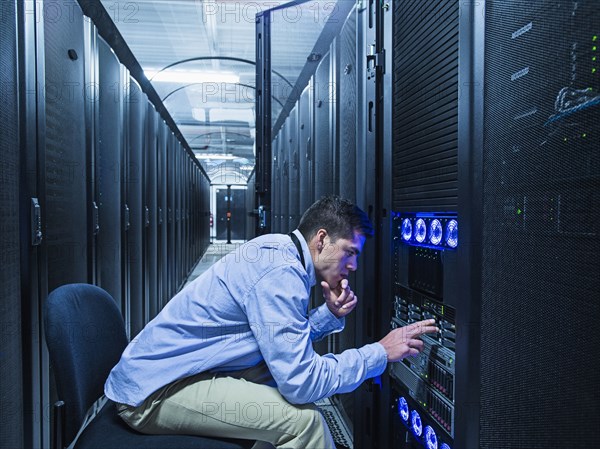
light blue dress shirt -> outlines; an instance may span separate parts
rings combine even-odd
[[[298,251],[288,235],[268,234],[249,241],[216,263],[207,271],[180,291],[146,327],[131,341],[105,383],[105,396],[116,402],[137,406],[156,390],[179,379],[207,371],[225,372],[245,369],[265,361],[281,394],[291,403],[299,404],[310,403],[337,393],[351,392],[366,379],[379,375],[386,369],[387,356],[382,344],[375,343],[336,354],[317,355],[311,343],[344,328],[344,321],[331,313],[325,304],[307,313],[311,287],[316,284],[315,270],[307,244],[300,232],[295,230],[303,251],[306,269],[302,265]]]

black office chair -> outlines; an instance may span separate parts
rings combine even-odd
[[[119,359],[128,342],[123,319],[112,297],[104,290],[96,286],[85,284],[70,284],[59,287],[50,294],[44,306],[45,335],[56,380],[60,401],[55,404],[55,416],[53,445],[55,449],[62,449],[70,444],[76,436],[90,407],[102,396],[104,383],[110,371]],[[80,435],[75,445],[75,449],[131,449],[135,448],[152,449],[246,449],[253,446],[254,440],[217,439],[206,437],[179,435],[147,435],[137,432],[126,425],[117,414],[115,404],[108,401]]]

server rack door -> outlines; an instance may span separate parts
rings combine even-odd
[[[345,23],[337,40],[337,50],[339,54],[339,97],[338,101],[339,109],[339,174],[339,189],[340,195],[355,203],[356,199],[355,173],[356,169],[356,134],[357,112],[357,86],[358,80],[357,76],[356,47],[356,15],[354,11]]]
[[[45,211],[46,225],[45,240],[48,251],[48,291],[66,283],[87,281],[87,201],[85,112],[83,89],[85,84],[84,67],[84,37],[83,16],[77,6],[73,10],[73,20],[44,20],[45,46],[45,124],[46,128],[44,157],[46,200],[42,207]]]
[[[2,345],[3,360],[0,369],[1,379],[11,379],[10,383],[4,380],[0,386],[0,410],[2,410],[2,427],[11,431],[2,433],[0,440],[0,447],[24,447],[24,424],[21,414],[8,412],[23,405],[23,355],[21,321],[21,278],[19,244],[19,176],[27,171],[21,169],[19,159],[20,138],[19,134],[23,124],[19,116],[19,94],[20,78],[17,68],[24,55],[19,53],[16,3],[7,1],[3,13],[7,14],[0,32],[0,97],[3,103],[0,109],[0,180],[0,240],[0,251],[1,263],[0,284],[2,288],[0,295],[0,303],[2,307],[0,315],[0,326],[3,330]],[[29,233],[27,233],[26,248],[31,246]],[[32,227],[28,223],[27,230]]]
[[[281,216],[280,223],[280,232],[285,233],[292,232],[289,228],[290,200],[289,199],[290,186],[289,177],[290,168],[289,149],[289,145],[290,123],[286,120],[280,131],[282,140],[280,149],[281,153],[281,180],[280,189],[281,193],[280,212]]]
[[[315,105],[314,114],[314,194],[316,201],[327,194],[334,192],[334,186],[332,150],[332,131],[330,111],[333,99],[333,85],[330,81],[331,58],[329,53],[324,56],[315,73],[314,92],[314,101]]]
[[[124,89],[121,66],[115,54],[104,40],[99,39],[98,43],[100,100],[98,104],[99,124],[96,144],[95,167],[96,202],[98,206],[99,222],[100,229],[96,237],[97,247],[97,283],[115,298],[123,314],[126,313],[123,295],[123,275],[121,255],[123,222],[122,185],[123,150],[123,98]]]
[[[11,87],[18,90],[19,102],[17,114],[11,116],[13,120],[18,116],[20,121],[19,125],[3,120],[2,124],[11,127],[12,132],[20,131],[20,205],[19,209],[21,230],[28,230],[19,233],[21,274],[21,321],[12,322],[28,326],[27,331],[19,335],[15,334],[14,338],[22,338],[23,351],[14,354],[22,354],[23,388],[19,393],[17,380],[13,394],[22,394],[23,408],[32,412],[22,420],[22,433],[15,438],[22,438],[24,447],[39,447],[50,443],[50,422],[41,418],[40,405],[50,403],[49,375],[47,350],[40,342],[39,338],[42,333],[41,305],[47,296],[47,248],[44,244],[43,223],[37,220],[34,198],[42,204],[45,193],[45,180],[43,175],[45,123],[45,105],[43,100],[44,78],[44,27],[38,11],[27,10],[25,2],[14,2],[6,5],[7,18],[16,18],[15,24],[8,23],[2,27],[3,37],[2,64],[11,64],[2,68],[7,83],[0,86],[6,94],[7,109],[2,111],[10,113],[15,104],[10,101]],[[33,239],[29,229],[37,227],[42,224],[42,241],[36,231]],[[11,55],[11,45],[18,43],[18,62]],[[11,84],[8,79],[18,67],[19,81]],[[13,367],[10,357],[5,366]],[[13,32],[18,32],[19,41],[16,35],[10,37]],[[12,317],[10,312],[6,312],[6,318]],[[5,410],[12,410],[15,404]],[[36,220],[32,224],[32,215]]]
[[[145,305],[143,284],[144,268],[143,253],[145,222],[143,202],[144,187],[143,180],[143,167],[144,123],[146,118],[147,102],[147,97],[142,91],[139,85],[134,79],[130,77],[127,97],[129,110],[128,119],[128,141],[127,150],[128,154],[127,173],[127,204],[129,208],[129,219],[128,242],[126,250],[127,254],[126,259],[129,266],[129,273],[130,283],[129,290],[131,322],[131,335],[135,336],[144,326]]]
[[[312,172],[313,165],[312,162],[312,135],[313,129],[311,117],[313,108],[312,95],[312,81],[304,90],[299,101],[298,125],[299,137],[298,149],[299,159],[299,196],[298,223],[301,216],[304,212],[313,203]]]
[[[159,228],[158,243],[158,271],[159,287],[158,308],[159,312],[169,299],[168,276],[168,266],[169,262],[168,255],[168,236],[167,232],[168,228],[168,200],[167,177],[168,170],[167,159],[167,149],[168,129],[162,117],[158,116],[157,119],[158,132],[157,137],[158,165],[157,169],[158,179]]]
[[[91,21],[86,19],[84,23],[85,81],[84,94],[86,106],[85,122],[86,130],[86,150],[87,154],[86,175],[88,181],[88,222],[91,227],[88,239],[88,282],[96,284],[96,270],[97,253],[95,236],[99,229],[98,224],[97,205],[95,201],[96,196],[94,167],[95,163],[96,134],[99,126],[98,122],[97,105],[99,98],[98,49],[98,32],[95,26]]]
[[[178,264],[177,258],[176,231],[176,187],[178,181],[176,177],[176,153],[174,145],[172,132],[165,123],[166,143],[166,165],[167,177],[166,181],[167,199],[167,209],[168,213],[167,226],[167,293],[164,299],[164,305],[172,297],[177,286],[176,278],[176,272]]]
[[[146,105],[145,132],[145,141],[143,149],[144,175],[144,212],[145,216],[144,253],[143,257],[144,263],[145,306],[144,323],[148,322],[155,317],[159,310],[158,303],[159,294],[158,289],[159,282],[158,257],[159,220],[158,185],[157,166],[158,162],[157,135],[157,113],[154,106],[148,101]]]
[[[458,272],[457,267],[457,254],[462,248],[455,249],[431,230],[455,229],[458,202],[459,18],[466,24],[472,17],[466,12],[460,15],[459,2],[449,0],[441,2],[395,2],[393,13],[393,28],[386,30],[392,41],[392,98],[391,187],[393,215],[392,235],[387,247],[394,250],[391,283],[391,302],[392,328],[428,317],[435,317],[443,331],[432,338],[424,337],[425,349],[417,359],[407,358],[405,363],[395,363],[390,366],[391,403],[393,424],[390,428],[390,444],[402,447],[418,447],[434,434],[439,445],[448,444],[454,448],[455,427],[459,392],[455,391],[456,367],[459,363],[467,365],[474,360],[456,353],[458,320],[462,320],[464,333],[468,325],[468,305],[461,308],[456,301]],[[412,420],[418,416],[423,431],[413,431]],[[478,447],[462,443],[457,447]]]
[[[280,154],[281,136],[281,130],[275,137],[272,144],[272,171],[271,169],[272,179],[271,183],[272,187],[271,220],[272,220],[271,227],[271,232],[276,233],[280,232],[280,210],[281,194],[279,186],[280,186],[281,174]]]
[[[596,444],[598,431],[587,426],[600,421],[597,359],[593,356],[600,346],[600,333],[588,331],[587,322],[600,318],[600,265],[599,261],[600,235],[597,224],[600,219],[600,102],[599,49],[600,12],[595,1],[513,2],[487,1],[485,17],[484,90],[483,134],[481,306],[481,374],[480,447],[587,447]],[[565,412],[557,414],[556,404]]]
[[[130,214],[131,210],[127,200],[129,196],[129,172],[128,168],[130,164],[129,158],[128,145],[130,131],[129,126],[130,105],[129,104],[129,82],[130,78],[128,69],[121,64],[120,71],[120,78],[119,87],[122,92],[122,131],[121,135],[122,153],[122,161],[120,169],[121,187],[122,220],[121,231],[121,249],[120,254],[122,274],[121,273],[122,285],[122,301],[124,305],[125,322],[129,335],[132,320],[131,313],[131,299],[130,295],[131,283],[131,268],[128,259],[128,254],[131,220]]]
[[[84,93],[86,68],[83,14],[75,2],[69,2],[71,15],[67,16],[56,16],[51,19],[36,16],[37,23],[35,33],[39,39],[36,50],[43,71],[39,71],[37,82],[43,78],[42,84],[37,86],[39,98],[37,120],[43,123],[38,131],[37,182],[42,188],[40,198],[42,230],[43,234],[42,249],[45,253],[39,264],[40,291],[43,300],[48,292],[63,284],[88,281],[88,183],[85,117],[86,113],[86,97]],[[49,363],[45,349],[38,349],[39,359],[33,353],[34,363],[39,363],[32,379],[40,383],[36,388],[38,396],[32,399],[33,414],[42,418],[44,412],[38,409],[57,399],[53,383],[48,386]],[[39,424],[35,423],[32,437],[36,443],[45,444],[49,435],[50,421],[43,418]],[[38,322],[31,321],[32,332],[39,331],[33,343],[39,347],[41,343],[42,327],[37,327],[41,320],[39,308],[36,312]],[[26,17],[31,12],[25,4]]]
[[[339,104],[339,120],[340,144],[338,148],[339,154],[339,194],[344,198],[356,203],[356,190],[367,186],[356,186],[358,168],[356,164],[358,148],[356,142],[358,118],[357,108],[360,103],[358,95],[357,48],[357,29],[356,25],[357,17],[356,9],[354,9],[346,20],[336,41],[339,54],[339,63],[338,67],[340,88],[338,106]],[[330,342],[330,350],[337,353],[349,348],[357,347],[359,324],[364,318],[363,313],[365,308],[359,308],[346,318],[346,324],[344,332],[334,335]],[[337,398],[352,423],[355,418],[355,402],[356,394],[342,395]],[[348,280],[359,297],[365,297],[358,289],[359,285],[357,280],[364,275],[364,270],[359,272],[351,273]]]
[[[299,197],[300,193],[299,180],[299,167],[298,128],[298,106],[296,105],[292,110],[286,121],[288,123],[287,130],[288,143],[287,147],[288,157],[288,181],[289,185],[288,198],[288,219],[287,223],[288,233],[296,228],[299,220]]]

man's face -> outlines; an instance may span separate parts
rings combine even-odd
[[[362,234],[355,232],[352,240],[340,238],[333,242],[328,234],[318,239],[317,244],[317,250],[313,255],[313,260],[317,277],[327,282],[332,290],[338,289],[340,282],[347,277],[351,271],[356,271],[358,262],[357,260],[365,242],[365,238]]]

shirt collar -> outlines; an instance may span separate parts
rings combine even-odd
[[[297,229],[292,232],[294,233],[298,239],[302,248],[303,253],[306,266],[306,270],[309,277],[309,280],[311,287],[316,285],[316,275],[312,258],[308,245],[301,232]]]

